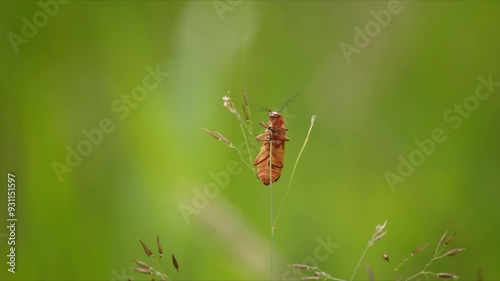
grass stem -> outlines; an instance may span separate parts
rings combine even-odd
[[[275,244],[274,237],[275,231],[274,227],[273,198],[273,186],[272,171],[273,167],[272,162],[273,149],[273,145],[271,137],[270,136],[269,167],[270,165],[269,173],[269,177],[270,181],[269,185],[270,191],[270,216],[271,238],[270,260],[270,280],[273,280],[274,258],[274,250]]]

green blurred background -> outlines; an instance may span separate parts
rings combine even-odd
[[[8,34],[23,35],[24,17],[29,21],[50,2],[22,1],[0,2],[1,67],[2,173],[7,187],[7,172],[15,172],[17,184],[16,274],[7,272],[7,228],[0,227],[1,265],[0,280],[137,280],[148,277],[132,272],[131,257],[148,262],[137,239],[142,238],[152,249],[159,233],[167,256],[163,263],[175,280],[169,255],[174,252],[180,264],[180,279],[216,280],[269,279],[269,191],[239,159],[238,153],[204,133],[201,127],[219,131],[238,145],[244,141],[237,120],[222,106],[222,97],[228,90],[239,109],[242,103],[241,87],[246,87],[251,107],[255,134],[264,131],[257,123],[268,118],[262,107],[276,109],[297,92],[302,94],[283,111],[289,128],[283,177],[274,186],[275,210],[281,201],[313,114],[318,117],[276,226],[276,279],[291,279],[299,274],[288,272],[287,263],[311,262],[321,239],[331,241],[337,247],[317,264],[335,277],[348,280],[376,225],[387,221],[388,235],[374,245],[365,257],[377,280],[394,279],[391,266],[380,257],[383,250],[395,265],[417,246],[429,241],[429,247],[402,267],[398,276],[404,278],[419,271],[430,258],[443,231],[459,231],[449,248],[467,248],[463,253],[436,262],[428,270],[453,273],[465,280],[474,280],[480,267],[486,280],[500,279],[498,247],[500,230],[498,169],[500,156],[498,126],[500,104],[499,87],[454,131],[442,114],[474,93],[480,75],[500,82],[499,2],[492,1],[400,2],[401,10],[347,61],[339,45],[343,42],[353,45],[357,27],[362,29],[375,18],[370,12],[387,9],[388,1],[305,1],[75,1],[50,7],[59,10],[15,49]],[[448,137],[405,181],[391,189],[384,175],[385,171],[397,172],[399,154],[406,158],[417,147],[414,141],[429,138],[434,128],[442,128]],[[64,173],[60,182],[51,164],[66,164],[67,146],[74,148],[86,138],[81,131],[97,129],[103,118],[109,118],[114,127],[71,172]],[[192,206],[196,191],[215,181],[209,174],[225,171],[228,163],[237,163],[238,174],[231,175],[229,184],[186,222],[178,206]],[[123,118],[110,105],[143,83],[150,67],[170,74]],[[7,190],[0,192],[1,219],[7,226]],[[363,263],[355,279],[368,279]],[[253,157],[260,144],[252,139]]]

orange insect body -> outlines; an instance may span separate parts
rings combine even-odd
[[[267,129],[265,133],[261,134],[256,137],[256,140],[262,141],[262,145],[260,151],[253,164],[257,166],[257,176],[264,185],[269,185],[271,181],[275,182],[280,178],[283,166],[285,142],[290,140],[286,136],[287,128],[283,127],[285,125],[283,117],[279,112],[270,112],[269,116],[268,123],[260,122],[260,125]],[[270,147],[272,142],[272,157],[270,157]],[[270,158],[272,158],[272,165],[270,162]],[[270,168],[272,174],[270,179]]]

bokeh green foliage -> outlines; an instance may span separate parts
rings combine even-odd
[[[478,76],[492,74],[495,81],[500,81],[500,38],[498,34],[500,3],[492,1],[401,2],[404,9],[348,63],[339,46],[342,41],[353,45],[354,29],[374,19],[369,11],[385,9],[387,1],[244,1],[219,17],[211,1],[74,1],[60,6],[60,11],[15,53],[6,35],[11,31],[20,35],[24,17],[31,18],[40,8],[36,1],[2,1],[0,5],[1,63],[2,173],[14,172],[18,179],[17,274],[9,274],[3,261],[0,279],[23,280],[110,280],[133,276],[131,258],[146,260],[137,238],[153,246],[157,233],[162,237],[165,253],[175,253],[180,265],[181,279],[256,279],[268,277],[269,224],[268,191],[240,161],[242,172],[230,178],[230,182],[188,225],[179,211],[179,204],[192,204],[193,190],[214,181],[209,174],[224,171],[228,162],[240,160],[236,152],[213,140],[199,128],[204,127],[219,131],[236,144],[244,142],[237,121],[222,105],[222,97],[229,89],[235,103],[242,104],[241,87],[246,87],[252,110],[255,134],[263,130],[257,123],[267,118],[261,107],[277,108],[296,92],[303,92],[286,110],[289,139],[282,178],[274,185],[276,201],[280,202],[313,113],[318,117],[276,229],[277,275],[287,271],[286,265],[313,256],[319,239],[329,237],[340,246],[318,266],[334,276],[348,279],[375,226],[388,219],[388,234],[370,250],[366,258],[377,278],[392,278],[391,269],[379,255],[384,250],[394,262],[401,260],[415,247],[426,242],[437,243],[444,230],[459,231],[453,243],[467,250],[436,265],[436,269],[453,273],[467,280],[475,279],[478,266],[482,268],[485,279],[498,279],[500,274],[497,242],[500,234],[498,172],[500,154],[498,127],[500,100],[498,89],[454,131],[441,117],[445,111],[474,93]],[[390,190],[383,173],[397,170],[399,154],[405,157],[416,148],[413,140],[429,138],[433,128],[442,127],[449,137],[405,182]],[[85,138],[81,131],[95,129],[103,118],[111,118],[116,128],[60,183],[50,164],[65,161],[67,145],[74,147]],[[122,120],[109,108],[113,101],[143,82],[147,67],[157,67],[171,74]],[[407,274],[416,273],[432,254],[431,249],[407,264]],[[2,260],[6,259],[5,238],[1,238]],[[0,207],[6,202],[6,192],[0,192]],[[6,214],[2,207],[0,220],[5,222]],[[361,269],[358,278],[368,278]]]

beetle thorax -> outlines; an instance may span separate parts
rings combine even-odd
[[[269,126],[273,128],[280,128],[284,126],[284,120],[282,115],[278,112],[270,112],[269,119]]]

